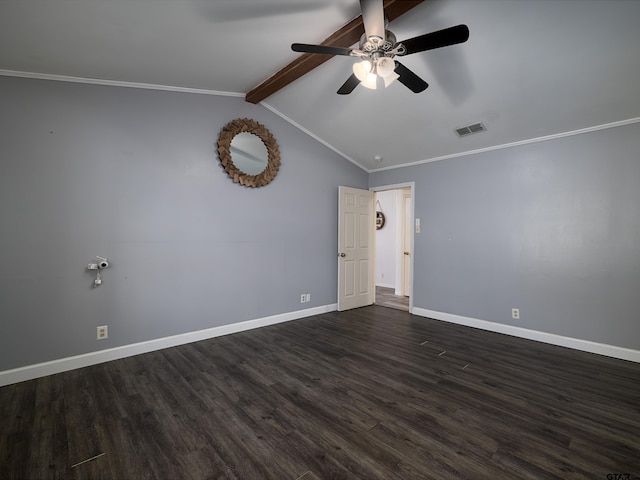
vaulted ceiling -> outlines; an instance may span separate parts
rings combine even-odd
[[[467,24],[471,33],[467,43],[403,57],[402,62],[429,83],[429,89],[416,95],[397,81],[386,89],[368,90],[359,85],[350,96],[335,93],[350,74],[355,58],[334,57],[261,101],[264,105],[366,170],[373,171],[607,125],[640,120],[640,96],[636,86],[640,73],[640,27],[640,0],[426,0],[390,22],[389,28],[400,40],[459,24]],[[7,75],[61,76],[164,86],[245,95],[301,55],[290,49],[291,42],[318,44],[360,15],[358,0],[65,0],[1,0],[0,5],[0,73]],[[482,121],[487,131],[461,138],[456,135],[455,128]]]

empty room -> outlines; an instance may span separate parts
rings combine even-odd
[[[582,479],[640,479],[640,96],[636,85],[640,76],[640,1],[633,0],[25,0],[0,2],[0,479],[192,479],[245,480]]]

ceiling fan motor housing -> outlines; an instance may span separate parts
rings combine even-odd
[[[362,35],[359,44],[359,50],[363,52],[364,56],[368,56],[373,57],[377,52],[378,56],[388,56],[392,57],[395,55],[401,55],[400,50],[404,50],[404,46],[401,44],[397,44],[396,36],[390,30],[385,30],[385,39],[376,36],[366,37],[366,33]]]

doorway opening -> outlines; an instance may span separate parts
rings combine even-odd
[[[376,225],[375,238],[375,304],[406,311],[411,311],[412,303],[413,229],[413,184],[398,185],[374,188],[375,195],[374,199],[377,219],[383,218],[382,222],[378,221]]]

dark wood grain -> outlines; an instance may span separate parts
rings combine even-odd
[[[375,289],[376,293],[375,300],[375,305],[393,308],[405,311],[409,311],[409,296],[401,296],[395,295],[395,288],[376,286]]]
[[[640,478],[640,368],[638,364],[413,316],[400,310],[374,306],[343,312],[335,312],[141,355],[0,388],[0,479],[206,479],[255,480],[380,479],[607,479],[618,473]]]

